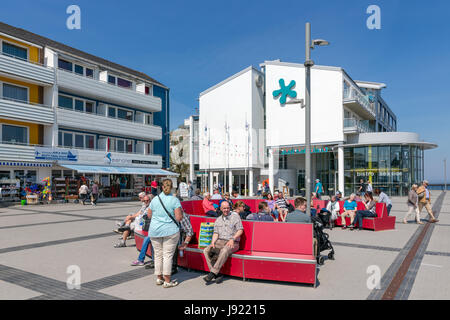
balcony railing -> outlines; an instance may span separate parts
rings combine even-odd
[[[44,124],[45,125],[53,124],[55,117],[52,107],[45,105],[30,102],[18,99],[8,97],[0,96],[0,117],[21,121]]]
[[[0,95],[0,99],[2,99],[15,102],[22,103],[34,106],[42,107],[51,109],[52,107],[48,105],[40,104],[24,100],[18,99],[13,98]]]
[[[34,64],[40,66],[50,69],[52,69],[53,68],[44,65],[44,64],[27,59],[26,59],[13,55],[0,51],[0,55],[1,55],[13,58],[22,61]]]
[[[348,87],[344,89],[344,93],[343,98],[344,102],[349,101],[356,101],[372,114],[374,117],[375,115],[375,109],[374,105],[370,102],[368,97],[367,96],[362,94],[358,91],[352,87]]]
[[[366,133],[370,132],[374,132],[374,130],[370,127],[369,122],[368,120],[360,120],[352,118],[348,118],[344,119],[344,129],[345,131],[350,130],[355,130],[358,132]]]

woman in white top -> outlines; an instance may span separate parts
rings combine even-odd
[[[79,197],[81,201],[82,204],[85,205],[85,201],[86,201],[89,190],[85,183],[83,183],[79,190]]]

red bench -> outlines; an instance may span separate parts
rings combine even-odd
[[[221,270],[221,274],[251,279],[259,279],[312,284],[315,288],[316,282],[316,261],[313,248],[313,225],[309,223],[287,223],[242,221],[244,232],[241,237],[239,250],[231,255]],[[195,234],[189,245],[185,250],[183,257],[178,256],[178,265],[185,268],[209,272],[202,248],[198,248],[198,239],[201,222],[214,222],[216,218],[191,215],[190,220]],[[136,247],[139,251],[142,246],[142,241],[148,232],[135,233]],[[150,250],[147,250],[147,255],[150,256]]]
[[[388,216],[387,212],[387,208],[385,203],[376,203],[376,211],[377,217],[371,218],[367,217],[363,219],[363,229],[368,229],[376,231],[388,230],[395,229],[395,222],[396,218],[393,216]],[[357,210],[365,210],[364,202],[357,202]],[[335,222],[334,221],[335,226],[342,226],[340,214]],[[339,201],[340,211],[341,215],[344,211],[344,201]],[[347,227],[350,223],[350,217],[345,217]]]

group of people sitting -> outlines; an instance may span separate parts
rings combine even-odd
[[[127,216],[124,220],[117,223],[118,228],[113,231],[122,233],[121,241],[114,246],[116,248],[126,247],[126,240],[132,232],[140,230],[148,231],[148,236],[144,238],[141,250],[137,259],[130,264],[133,266],[145,266],[145,268],[155,269],[155,273],[157,276],[156,284],[166,288],[177,286],[179,282],[171,280],[171,276],[178,272],[177,267],[178,254],[184,250],[191,240],[194,234],[188,215],[183,212],[179,199],[172,194],[172,180],[168,179],[162,181],[162,191],[156,195],[152,194],[148,195],[143,192],[139,193],[139,199],[141,203],[141,207],[139,211],[133,214]],[[146,265],[145,258],[149,245],[151,252],[151,259]]]

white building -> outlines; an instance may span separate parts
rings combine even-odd
[[[301,64],[276,61],[265,61],[259,70],[249,67],[200,93],[199,147],[200,153],[200,169],[209,172],[209,189],[216,183],[225,184],[227,189],[237,188],[243,194],[246,187],[250,195],[255,194],[257,183],[268,179],[271,190],[280,189],[287,185],[294,194],[301,194],[305,189],[304,172],[305,124],[305,110],[298,104],[284,104],[292,98],[305,99],[305,67]],[[373,186],[385,190],[391,195],[405,194],[412,183],[423,179],[423,150],[438,146],[419,140],[418,134],[397,132],[397,118],[381,97],[381,90],[387,86],[383,83],[355,81],[340,67],[314,66],[311,71],[311,113],[312,179],[320,178],[326,193],[333,193],[337,190],[347,193],[355,191],[361,178],[372,181]]]
[[[56,199],[62,199],[65,195],[76,194],[81,177],[100,182],[102,195],[108,197],[137,194],[154,176],[164,176],[172,174],[161,168],[169,168],[169,88],[147,75],[19,28],[0,23],[0,185],[2,198],[12,200],[18,197],[18,186],[23,188],[41,182],[42,178],[50,177],[53,182],[53,194]]]

